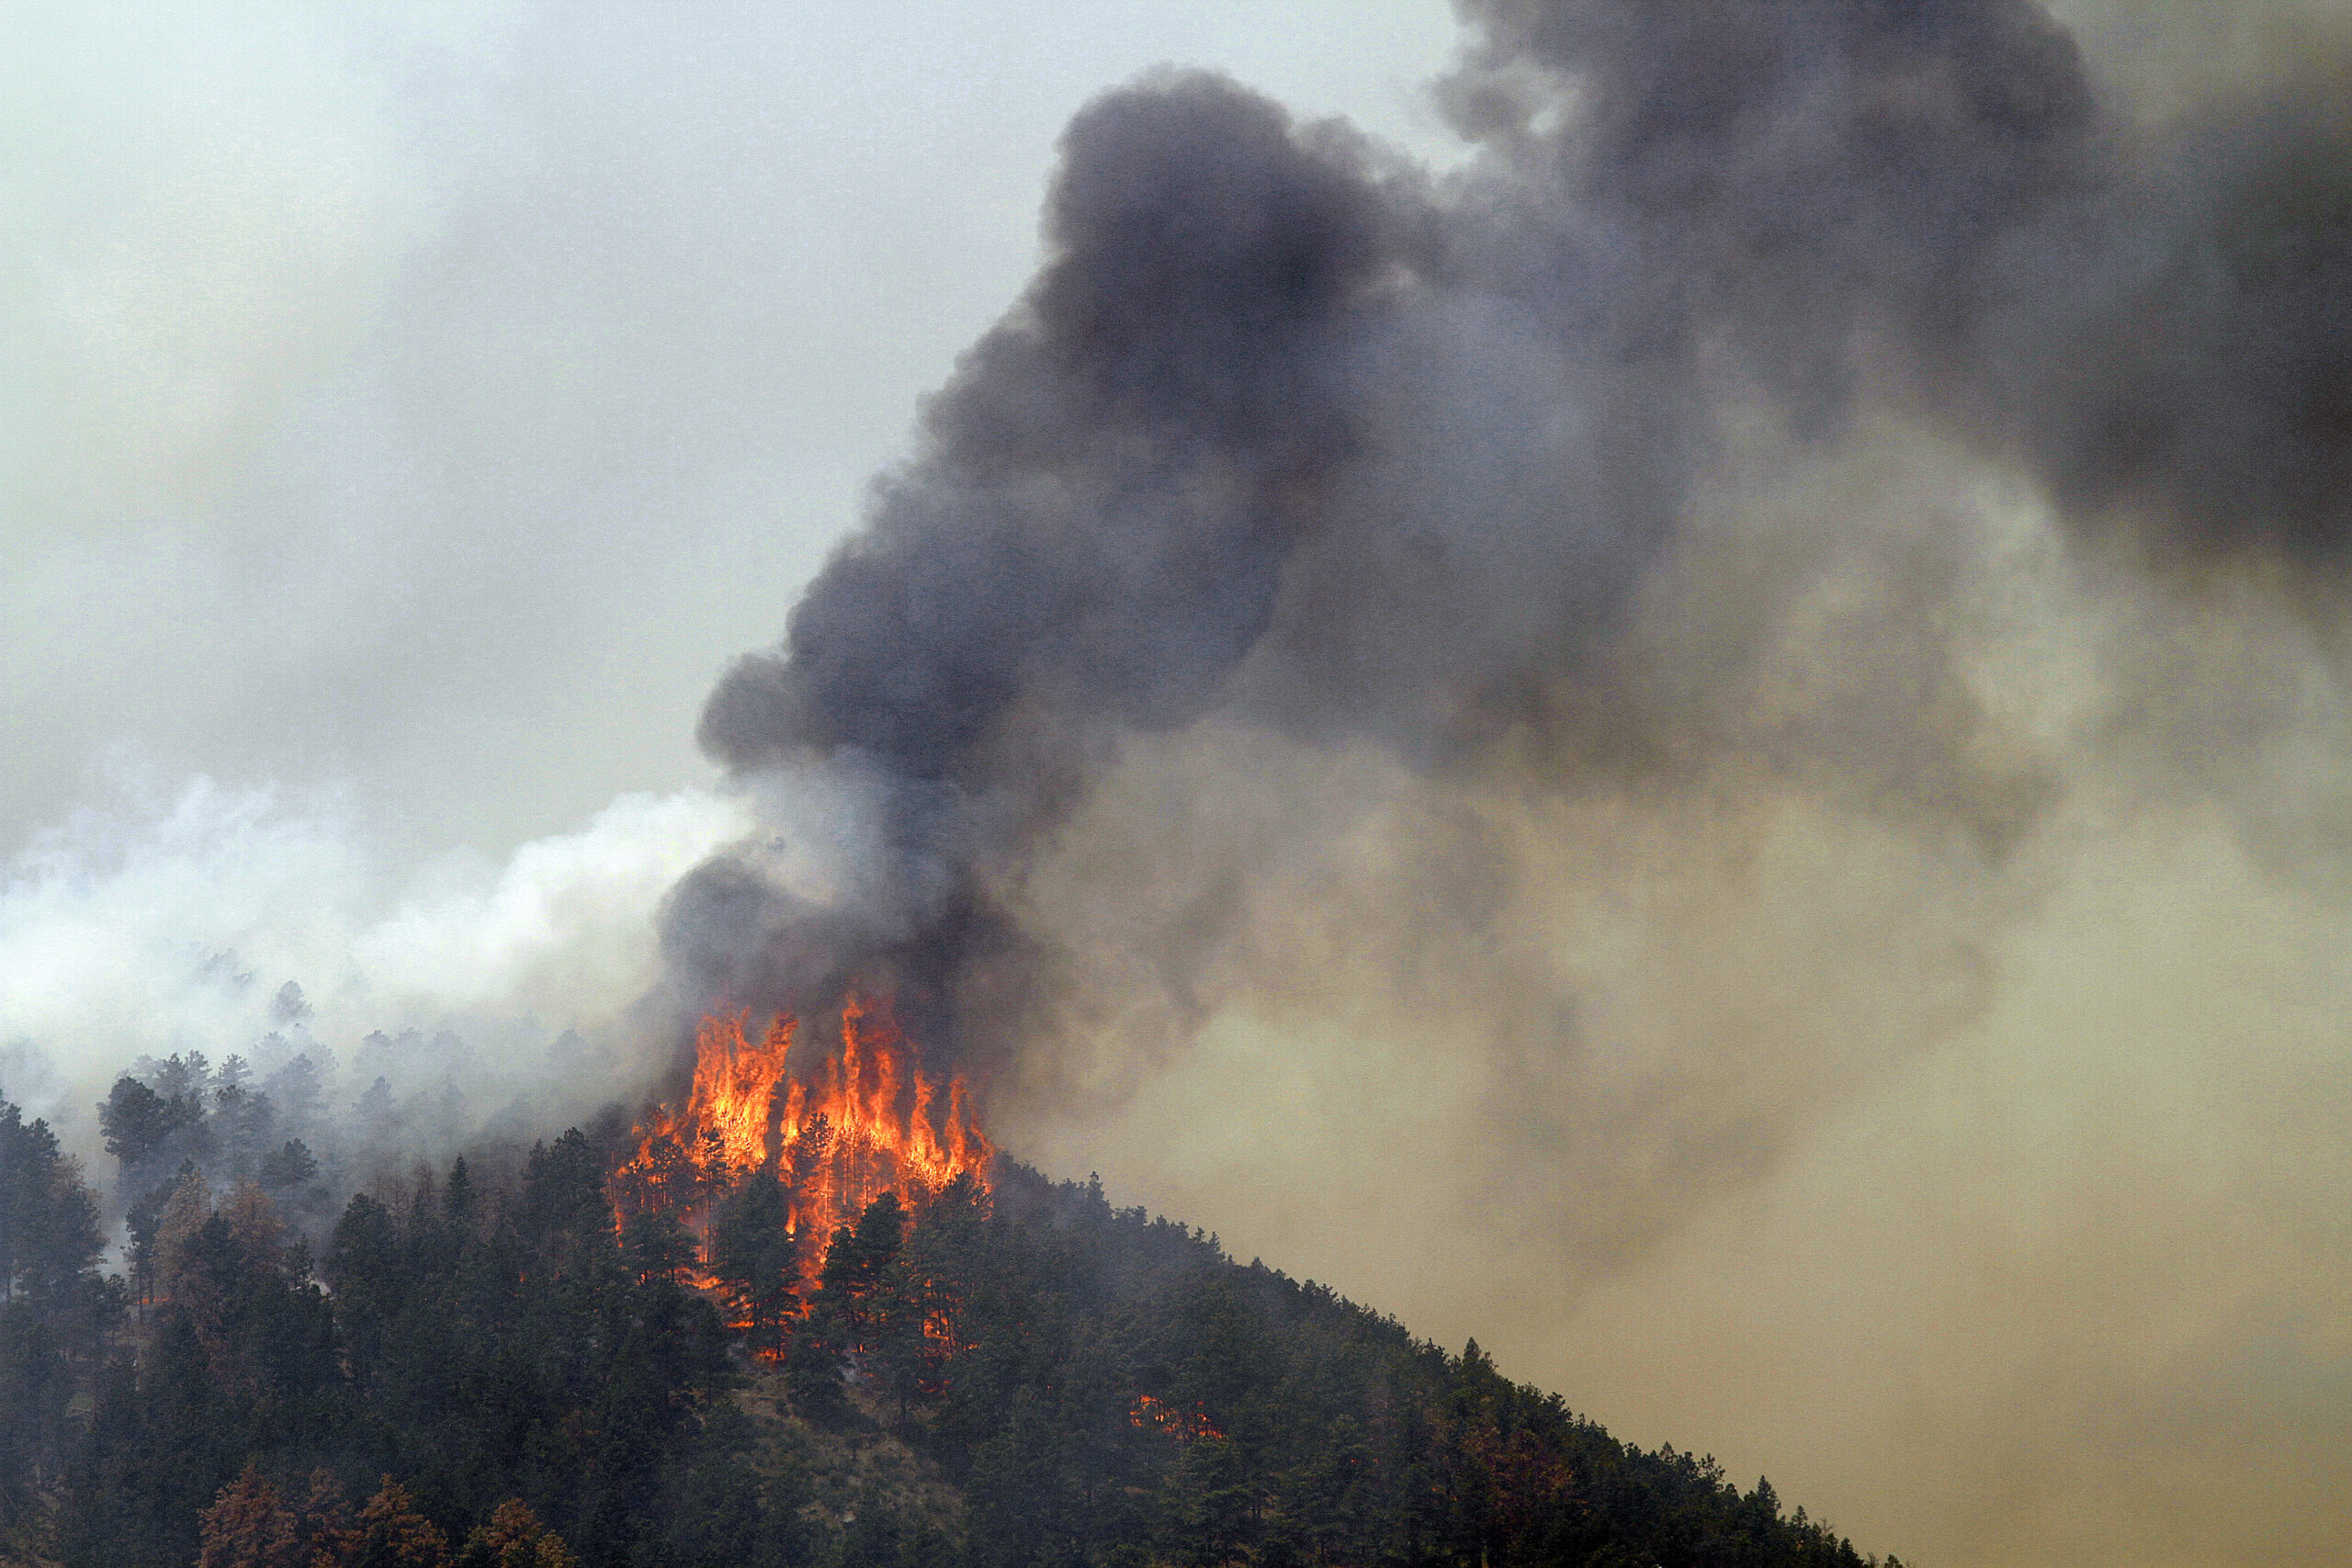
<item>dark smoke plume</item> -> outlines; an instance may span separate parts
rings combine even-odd
[[[1132,749],[1216,720],[1336,753],[1368,745],[1437,788],[1571,797],[1588,785],[1704,780],[1724,754],[1842,810],[1996,862],[2046,811],[2059,786],[2039,759],[2002,754],[1935,618],[1951,553],[1927,525],[1894,572],[1883,689],[1797,723],[1735,725],[1769,628],[1715,615],[1705,637],[1661,649],[1635,629],[1679,543],[1744,462],[1786,477],[1892,421],[2035,486],[2074,535],[2160,567],[2227,570],[2261,558],[2326,573],[2342,557],[2352,504],[2352,128],[2342,94],[2321,73],[2154,129],[2130,120],[2058,22],[2025,0],[1679,3],[1464,0],[1472,43],[1442,101],[1479,154],[1459,174],[1431,175],[1334,124],[1304,125],[1226,79],[1170,72],[1104,96],[1071,123],[1045,218],[1047,260],[1025,295],[925,408],[915,453],[877,482],[867,524],[807,591],[780,648],[741,659],[711,698],[700,733],[712,755],[747,780],[830,770],[869,805],[874,839],[854,889],[820,898],[783,886],[757,847],[709,862],[673,894],[664,928],[679,1001],[814,1010],[849,983],[888,984],[927,1046],[987,1068],[1048,1027],[1072,976],[1024,915],[1040,859]],[[1248,893],[1247,867],[1194,890],[1151,966],[1180,1012]],[[1473,927],[1515,874],[1510,847],[1471,823],[1425,885],[1460,881]],[[1519,1054],[1576,1032],[1546,1008],[1512,1004]]]
[[[2268,83],[2260,102],[2230,103],[2136,137],[2086,71],[2072,39],[2040,6],[2026,3],[1668,6],[1474,4],[1464,7],[1485,29],[1476,64],[1452,85],[1463,125],[1524,167],[1550,172],[1562,228],[1610,227],[1637,248],[1655,288],[1636,320],[1684,344],[1721,332],[1778,394],[1817,420],[1847,412],[1874,371],[1900,382],[1937,412],[2014,451],[2079,524],[2135,526],[2158,558],[2272,547],[2310,564],[2337,560],[2352,513],[2352,144],[2341,58],[2311,61],[2303,80]]]
[[[847,916],[801,910],[737,863],[707,865],[674,896],[670,930],[700,992],[791,1004],[854,979],[888,980],[932,1041],[969,1043],[978,992],[1003,987],[1002,1006],[1019,1007],[1035,957],[979,894],[975,865],[1021,850],[1082,787],[1102,738],[1117,727],[1170,729],[1206,712],[1272,619],[1283,570],[1365,438],[1343,363],[1394,286],[1397,217],[1344,141],[1296,139],[1279,109],[1220,81],[1177,77],[1102,101],[1074,122],[1046,221],[1055,256],[1012,318],[978,345],[926,412],[926,446],[907,470],[882,481],[868,530],[836,558],[794,615],[784,649],[741,660],[711,700],[701,732],[711,752],[740,772],[853,752],[879,773],[883,886]]]

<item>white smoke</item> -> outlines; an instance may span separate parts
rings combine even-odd
[[[352,1093],[383,1072],[402,1093],[454,1086],[486,1112],[486,1098],[529,1094],[559,1115],[628,1089],[651,1054],[620,1049],[629,1010],[657,973],[652,912],[666,887],[698,860],[747,829],[741,799],[701,790],[618,797],[577,831],[525,842],[503,866],[455,854],[401,872],[371,848],[367,824],[342,800],[196,780],[162,800],[130,790],[38,836],[0,882],[0,1091],[51,1120],[87,1156],[96,1145],[93,1104],[137,1058],[199,1050],[214,1062],[241,1054],[263,1068],[300,1049],[351,1064]],[[559,1042],[567,1071],[548,1072]]]

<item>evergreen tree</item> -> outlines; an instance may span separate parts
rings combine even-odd
[[[1216,1568],[1248,1561],[1260,1531],[1258,1492],[1238,1446],[1228,1438],[1218,1437],[1192,1440],[1159,1490],[1159,1533],[1170,1560],[1188,1568]]]
[[[261,1157],[255,1168],[255,1179],[260,1186],[271,1191],[280,1191],[300,1187],[314,1179],[318,1173],[318,1163],[307,1144],[300,1138],[292,1138]]]
[[[401,1118],[388,1078],[379,1074],[352,1108],[352,1123],[356,1130],[358,1143],[364,1149],[389,1150],[399,1134]]]
[[[461,1161],[398,1192],[352,1197],[322,1247],[326,1291],[309,1279],[308,1249],[258,1180],[232,1187],[218,1204],[196,1166],[141,1202],[161,1296],[136,1359],[74,1349],[79,1284],[35,1288],[43,1269],[16,1265],[17,1301],[0,1309],[0,1524],[40,1529],[44,1490],[60,1494],[49,1555],[70,1568],[164,1568],[288,1561],[305,1568],[797,1568],[960,1562],[975,1568],[1163,1565],[1667,1563],[1674,1568],[1866,1568],[1849,1545],[1759,1485],[1743,1496],[1711,1461],[1623,1446],[1552,1396],[1509,1382],[1475,1342],[1452,1356],[1325,1290],[1226,1258],[1213,1238],[1008,1165],[936,1193],[880,1197],[831,1237],[807,1314],[790,1317],[800,1265],[784,1224],[786,1188],[756,1176],[718,1206],[710,1245],[741,1343],[784,1355],[781,1382],[808,1427],[773,1416],[775,1373],[730,1365],[727,1318],[679,1277],[685,1233],[660,1205],[636,1207],[616,1238],[598,1138],[573,1130],[533,1152],[513,1185]],[[71,1167],[18,1116],[8,1179],[55,1194],[73,1187]],[[911,1488],[877,1484],[871,1416],[890,1419],[923,1472]],[[854,1491],[818,1496],[796,1451],[862,1452]],[[74,1229],[39,1202],[9,1212],[14,1256]],[[327,1466],[388,1479],[354,1519]]]
[[[180,1292],[180,1269],[185,1252],[198,1229],[212,1213],[211,1191],[202,1174],[191,1164],[184,1164],[157,1220],[154,1242],[156,1283],[159,1292],[168,1300]]]
[[[1017,1391],[1001,1429],[975,1453],[967,1485],[975,1562],[989,1568],[1014,1568],[1074,1556],[1080,1524],[1069,1479],[1069,1431],[1046,1393],[1025,1385]]]
[[[443,1203],[445,1214],[453,1229],[462,1235],[471,1231],[479,1216],[480,1200],[467,1162],[461,1155],[454,1161],[444,1194]]]
[[[342,1485],[332,1472],[320,1466],[311,1472],[298,1518],[302,1568],[347,1568],[357,1553],[361,1536],[354,1526]]]
[[[306,1568],[301,1538],[295,1515],[282,1504],[276,1490],[264,1479],[256,1462],[248,1462],[241,1475],[220,1492],[211,1505],[200,1516],[198,1568]]]
[[[184,1165],[177,1176],[158,1184],[130,1203],[125,1218],[129,1245],[126,1257],[131,1291],[142,1309],[157,1291],[160,1262],[159,1235],[163,1216],[181,1179],[193,1174],[193,1166]]]
[[[36,1487],[66,1450],[66,1415],[73,1390],[70,1369],[51,1330],[29,1303],[17,1302],[0,1307],[0,1528],[13,1528],[28,1517]]]
[[[170,1135],[193,1119],[191,1102],[167,1099],[136,1077],[125,1074],[115,1081],[107,1100],[97,1107],[107,1148],[128,1169],[141,1168]]]
[[[820,1278],[820,1288],[813,1304],[823,1314],[839,1351],[862,1359],[872,1355],[880,1342],[893,1309],[904,1312],[904,1303],[893,1302],[891,1270],[904,1238],[906,1213],[895,1192],[887,1190],[867,1205],[854,1226],[838,1229],[827,1250]]]
[[[548,1529],[519,1497],[499,1505],[487,1523],[472,1529],[458,1557],[456,1568],[577,1568],[561,1537]]]
[[[179,1497],[163,1469],[182,1461],[179,1455],[158,1455],[153,1449],[155,1423],[131,1359],[126,1354],[112,1361],[100,1375],[87,1431],[75,1455],[58,1542],[60,1558],[72,1568],[183,1568],[193,1550],[180,1545]],[[206,1494],[186,1499],[189,1507],[201,1506]]]
[[[631,1215],[624,1230],[623,1251],[632,1270],[643,1283],[658,1280],[675,1283],[695,1262],[699,1249],[691,1232],[667,1209]],[[720,1245],[718,1225],[714,1225],[712,1272],[737,1299],[737,1309],[750,1321],[752,1286],[760,1276],[759,1268],[738,1249]]]
[[[710,1232],[710,1269],[724,1289],[734,1322],[744,1329],[754,1353],[772,1359],[781,1354],[790,1325],[799,1314],[797,1251],[786,1225],[788,1211],[784,1190],[778,1181],[756,1173],[718,1206]],[[657,1225],[647,1227],[657,1239],[661,1234]]]
[[[379,1491],[361,1510],[357,1521],[357,1544],[351,1568],[449,1568],[448,1543],[443,1532],[417,1509],[408,1491],[387,1473]]]
[[[12,1300],[20,1289],[44,1303],[57,1303],[70,1294],[76,1280],[90,1269],[104,1244],[97,1223],[95,1195],[81,1182],[77,1164],[62,1154],[56,1138],[42,1119],[25,1123],[19,1107],[0,1100],[0,1301]]]
[[[533,1235],[552,1258],[580,1243],[611,1239],[612,1212],[605,1199],[602,1163],[579,1128],[569,1129],[551,1145],[536,1145],[528,1157],[524,1201],[526,1218]]]

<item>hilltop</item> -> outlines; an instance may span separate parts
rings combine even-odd
[[[148,1232],[144,1290],[99,1274],[96,1200],[44,1127],[6,1109],[8,1303],[0,1312],[0,1515],[13,1559],[104,1568],[476,1564],[832,1565],[1583,1564],[1862,1564],[1874,1562],[1758,1483],[1742,1493],[1710,1459],[1623,1445],[1557,1396],[1508,1381],[1475,1343],[1453,1354],[1325,1288],[1227,1258],[1212,1236],[1000,1158],[988,1186],[964,1176],[910,1209],[887,1192],[809,1258],[762,1221],[775,1183],[749,1182],[715,1213],[705,1273],[673,1220],[612,1224],[609,1152],[576,1130],[528,1154],[511,1180],[481,1179],[466,1163],[349,1200],[314,1247],[252,1182],[220,1196],[189,1166]]]

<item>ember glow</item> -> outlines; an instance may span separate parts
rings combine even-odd
[[[1196,1404],[1189,1410],[1180,1409],[1148,1393],[1138,1393],[1129,1412],[1130,1426],[1136,1429],[1156,1431],[1183,1443],[1203,1439],[1221,1439],[1227,1435],[1213,1424],[1204,1407]]]
[[[697,1030],[694,1078],[683,1110],[658,1106],[639,1126],[635,1152],[615,1173],[613,1187],[620,1216],[665,1212],[705,1232],[714,1203],[749,1179],[776,1180],[786,1189],[788,1230],[803,1247],[803,1269],[813,1279],[825,1240],[888,1190],[912,1211],[961,1174],[983,1182],[996,1148],[976,1124],[960,1075],[942,1083],[922,1071],[888,1001],[851,993],[842,1004],[840,1051],[797,1077],[791,1058],[800,1032],[797,1019],[778,1013],[755,1041],[748,1032],[750,1013],[705,1016]]]

